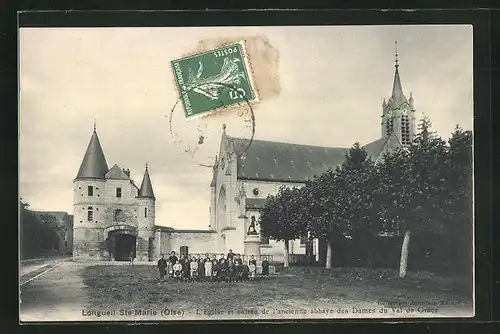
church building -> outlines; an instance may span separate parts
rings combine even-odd
[[[258,233],[259,210],[263,207],[266,197],[277,193],[280,186],[301,187],[307,181],[331,168],[341,165],[349,148],[313,146],[291,143],[260,140],[252,140],[249,146],[248,140],[229,136],[224,125],[219,153],[213,171],[213,176],[210,186],[211,190],[210,225],[217,233],[217,248],[224,252],[230,249],[240,253],[244,253],[244,242],[248,237],[248,231],[255,227]],[[408,99],[403,92],[399,71],[399,66],[396,52],[395,70],[392,93],[388,101],[384,100],[382,104],[381,127],[381,138],[362,146],[375,162],[386,153],[401,147],[407,148],[412,142],[415,130],[415,116],[414,99],[411,93]],[[278,258],[284,254],[284,243],[274,241],[261,237],[260,254]],[[307,236],[289,243],[290,254],[306,254]],[[312,252],[318,260],[319,241],[314,239]],[[241,148],[245,148],[244,153],[240,154]]]
[[[245,254],[266,255],[276,262],[283,262],[284,244],[260,236],[258,223],[260,211],[268,194],[276,194],[280,186],[300,187],[313,177],[339,165],[344,161],[348,148],[315,146],[253,139],[249,146],[248,139],[229,136],[224,124],[219,150],[213,168],[210,185],[209,228],[205,230],[181,230],[155,225],[155,199],[147,166],[139,189],[130,177],[130,172],[115,165],[109,170],[95,130],[74,183],[74,256],[98,256],[102,258],[120,260],[133,251],[140,260],[156,260],[160,253],[168,253],[173,250],[185,254],[208,253],[227,254],[230,249],[236,253]],[[363,146],[375,162],[386,153],[400,147],[406,148],[411,144],[415,131],[415,108],[412,94],[407,98],[403,92],[396,53],[395,70],[391,97],[382,103],[381,124],[381,137]],[[306,255],[307,236],[298,240],[292,240],[289,245],[290,255]],[[314,240],[311,251],[318,260],[321,246],[318,240]]]

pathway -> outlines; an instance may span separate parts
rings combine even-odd
[[[22,322],[71,321],[76,321],[83,320],[82,312],[87,304],[88,299],[85,286],[78,273],[86,266],[81,264],[70,261],[65,261],[58,263],[43,270],[27,281],[23,285],[23,278],[21,278],[20,305],[20,319]]]

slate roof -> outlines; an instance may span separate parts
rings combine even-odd
[[[106,173],[105,178],[108,179],[128,180],[129,180],[129,176],[127,176],[123,170],[116,164]]]
[[[251,144],[243,154],[238,157],[238,172],[237,179],[292,182],[303,183],[324,172],[330,167],[334,168],[344,161],[347,148],[341,148],[314,146],[289,143],[259,140],[253,140]],[[248,139],[227,136],[228,140],[233,142],[233,145],[238,148],[246,148],[248,145]]]
[[[259,209],[263,208],[265,201],[265,199],[259,198],[247,198],[246,201],[246,209]]]
[[[149,174],[147,166],[146,167],[143,179],[137,197],[155,198],[150,177]]]
[[[75,180],[82,179],[90,178],[95,179],[104,179],[105,175],[109,170],[101,145],[99,139],[95,130],[94,130],[86,151]]]
[[[395,70],[395,72],[393,84],[392,94],[387,104],[393,108],[393,109],[401,107],[402,103],[408,102],[403,92],[401,81],[398,69],[399,65],[396,65]]]
[[[385,143],[386,143],[386,138],[381,138],[377,140],[376,140],[365,145],[363,147],[365,150],[374,161],[379,155],[381,153]]]

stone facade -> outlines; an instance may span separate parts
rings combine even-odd
[[[334,168],[344,161],[348,148],[322,147],[256,140],[249,145],[248,140],[227,135],[224,125],[219,152],[215,160],[210,188],[211,199],[210,204],[210,225],[218,235],[218,251],[226,253],[230,249],[243,254],[245,242],[249,240],[247,232],[253,217],[255,223],[259,221],[259,211],[268,195],[275,195],[281,186],[290,187],[301,187],[309,180],[330,168]],[[406,149],[412,143],[415,132],[415,102],[411,93],[408,100],[403,93],[397,56],[392,93],[389,99],[382,104],[381,127],[381,137],[363,147],[375,162],[379,161],[384,154],[401,147]],[[261,238],[260,254],[272,256],[276,259],[284,255],[284,243]],[[302,239],[289,241],[289,254],[306,255],[306,236]],[[315,239],[308,248],[319,261],[320,241]],[[258,223],[256,224],[256,232],[260,234]],[[245,152],[237,149],[241,147],[246,147]]]
[[[161,253],[168,254],[172,251],[174,251],[178,254],[185,251],[189,254],[213,253],[217,252],[217,234],[215,231],[207,230],[175,230],[171,228],[157,227],[155,237],[159,245],[155,252],[155,257],[158,258]]]
[[[138,260],[145,261],[152,260],[155,216],[155,199],[147,166],[140,189],[130,177],[130,171],[121,168],[116,164],[109,170],[97,134],[94,130],[81,166],[74,181],[73,198],[74,209],[73,244],[73,257],[78,258],[93,258],[103,260],[128,260],[131,255]]]

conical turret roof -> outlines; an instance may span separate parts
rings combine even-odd
[[[146,167],[143,179],[137,197],[151,198],[155,198],[151,181],[149,174],[147,164]]]
[[[97,134],[95,128],[91,138],[86,151],[75,180],[80,179],[94,178],[95,179],[101,179],[105,178],[105,175],[109,170],[102,148]]]

